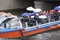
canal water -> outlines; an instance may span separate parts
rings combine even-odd
[[[30,37],[29,39],[34,40],[60,40],[60,30],[58,29],[54,30],[53,30],[45,32],[38,34],[35,35]]]

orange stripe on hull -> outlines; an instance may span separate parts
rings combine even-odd
[[[27,32],[24,30],[22,30],[22,33],[25,32],[23,35],[23,36],[27,36],[39,33],[49,30],[56,29],[56,28],[60,28],[60,26],[56,25],[55,26],[51,26],[48,28],[43,28],[36,30],[32,30],[34,31]],[[0,38],[13,38],[22,37],[22,35],[20,31],[16,31],[12,32],[0,33]]]
[[[20,31],[14,31],[16,32],[12,32],[0,33],[0,38],[14,38],[21,37],[21,35]]]
[[[27,32],[24,34],[22,35],[27,36],[35,34],[46,31],[48,29],[44,28],[41,28],[41,29],[28,32]]]
[[[50,30],[58,28],[60,28],[60,26],[56,25],[55,26],[51,26],[48,28],[43,28],[36,30],[28,32],[27,32],[24,34],[22,35],[27,36],[39,33]],[[24,32],[25,32],[25,31],[24,30]]]
[[[56,29],[56,28],[60,28],[60,26],[56,25],[54,26],[50,26],[49,30]]]

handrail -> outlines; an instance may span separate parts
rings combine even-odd
[[[30,30],[28,29],[32,30],[32,29],[35,30],[37,27],[38,29],[41,28],[49,27],[55,25],[60,24],[60,20],[56,21],[43,24],[40,24],[36,26],[29,27],[26,29],[24,30]],[[35,29],[34,29],[34,28],[35,28]]]

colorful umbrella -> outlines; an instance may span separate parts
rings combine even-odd
[[[33,7],[27,7],[26,10],[31,11],[35,10],[34,9]]]
[[[56,6],[55,8],[54,6],[54,10],[60,10],[60,6]]]
[[[29,16],[29,14],[28,13],[24,13],[20,16]]]
[[[37,12],[32,12],[31,14],[33,17],[36,13]]]
[[[41,9],[39,8],[37,8],[32,11],[34,12],[41,12]]]

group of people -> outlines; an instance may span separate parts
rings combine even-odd
[[[60,10],[52,10],[48,11],[43,11],[35,12],[37,11],[29,13],[27,13],[26,11],[25,16],[22,16],[21,21],[22,25],[25,24],[27,21],[27,25],[31,27],[32,26],[36,26],[34,25],[40,24],[38,25],[50,22],[59,20],[60,12]],[[3,17],[11,18],[12,17],[16,17],[18,16],[14,16],[14,15],[10,13],[0,12],[0,18]],[[18,20],[17,22],[15,18],[15,21],[13,20],[14,21],[13,24],[10,25],[14,25],[16,21],[17,24]],[[10,22],[9,21],[9,23],[10,23]],[[1,26],[1,25],[0,24],[0,26]],[[16,26],[16,25],[15,24],[15,26]],[[25,26],[26,25],[24,25],[24,26]]]
[[[23,18],[21,20],[22,23],[28,22],[28,26],[33,26],[37,24],[41,24],[50,22],[59,20],[60,12],[60,10],[51,10],[48,12],[49,11],[45,11],[35,12],[29,13],[28,12],[29,16],[23,16]]]

